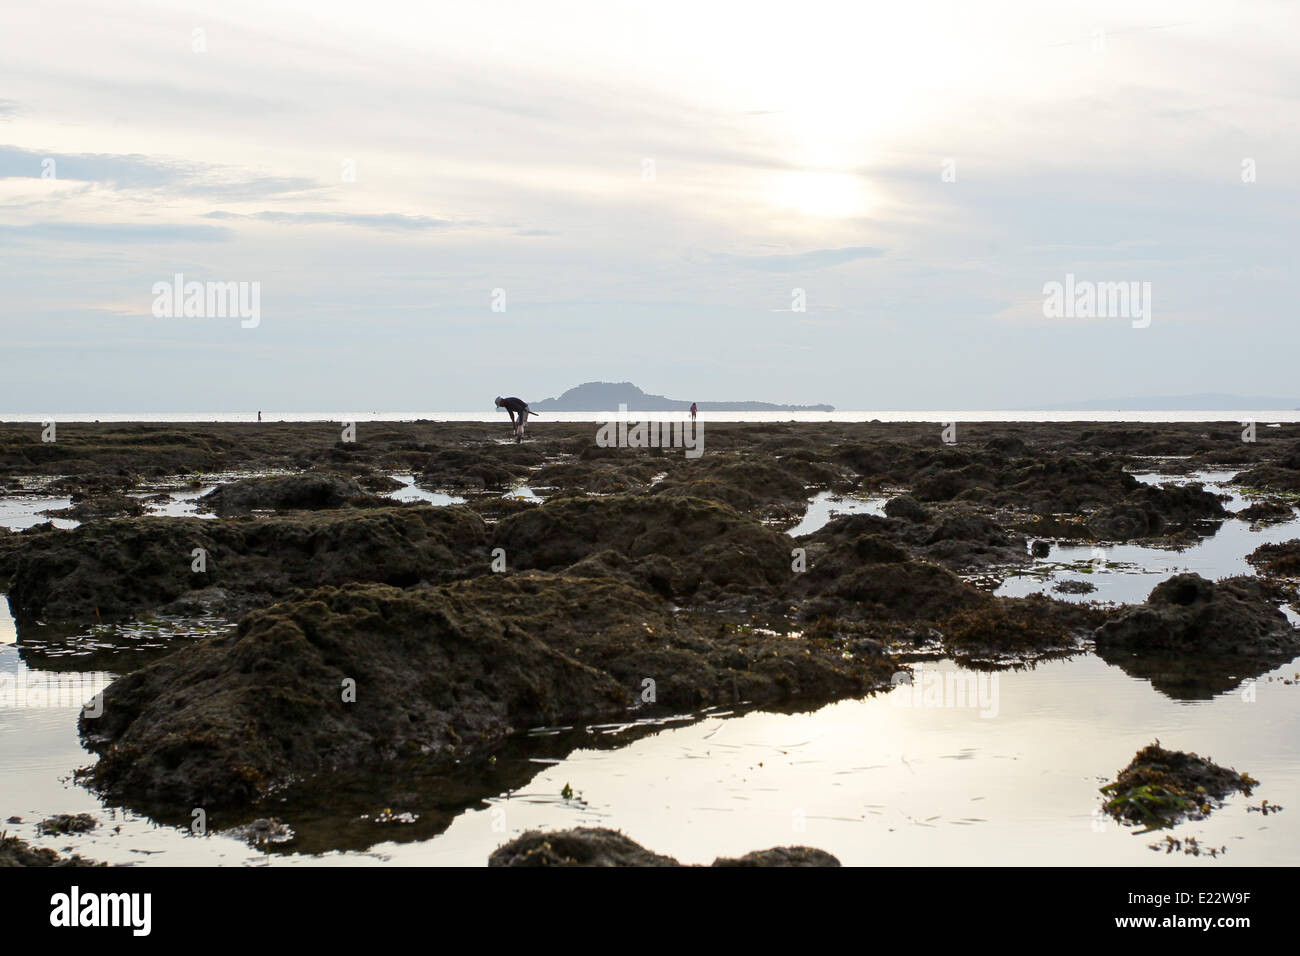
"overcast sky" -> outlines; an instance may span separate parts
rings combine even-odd
[[[925,3],[425,2],[302,0],[145,3],[6,2],[0,24],[0,411],[480,410],[501,393],[538,401],[586,380],[628,381],[677,399],[827,402],[842,408],[1015,408],[1087,398],[1216,392],[1294,396],[1300,324],[1296,306],[1300,163],[1296,57],[1300,4],[1280,2]],[[154,317],[154,285],[179,273],[189,281],[260,283],[260,325],[245,329],[237,318]],[[1126,317],[1046,318],[1044,284],[1077,281],[1151,283],[1151,324],[1139,329]]]

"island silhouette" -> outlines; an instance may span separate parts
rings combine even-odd
[[[647,393],[633,383],[588,382],[569,389],[557,398],[549,398],[529,404],[535,411],[570,411],[574,412],[613,411],[625,405],[629,411],[687,411],[693,400],[678,400]],[[710,412],[755,411],[834,411],[834,406],[826,404],[792,405],[753,401],[697,401],[698,410]]]

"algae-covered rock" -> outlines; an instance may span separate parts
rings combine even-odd
[[[708,703],[844,697],[885,685],[895,667],[883,654],[846,659],[835,646],[705,623],[675,613],[662,599],[615,581],[540,574],[486,576],[448,586],[402,590],[376,584],[326,588],[248,615],[236,632],[192,644],[111,684],[103,694],[103,716],[80,719],[86,745],[102,756],[89,777],[94,785],[117,798],[199,806],[249,803],[296,781],[328,782],[327,775],[419,756],[429,768],[486,755],[517,728],[619,715],[648,701],[677,708]]]
[[[16,617],[57,621],[122,620],[177,603],[188,605],[193,594],[217,587],[229,598],[220,610],[230,617],[301,589],[331,584],[374,581],[404,586],[422,581],[439,582],[486,570],[489,561],[483,519],[464,507],[427,508],[395,506],[365,510],[319,511],[242,520],[148,517],[97,522],[70,530],[10,537],[0,549],[0,578],[10,578],[10,603]]]
[[[1261,545],[1247,556],[1247,561],[1258,569],[1261,574],[1284,577],[1300,577],[1300,539],[1293,539],[1285,542]]]
[[[1089,517],[1088,528],[1096,537],[1122,540],[1153,536],[1186,529],[1201,521],[1221,520],[1227,513],[1219,496],[1202,488],[1199,484],[1179,485],[1170,484],[1161,486],[1143,485],[1118,502],[1096,512]]]
[[[376,500],[361,485],[356,478],[331,473],[305,473],[293,475],[251,478],[220,485],[200,498],[198,507],[222,515],[239,515],[257,511],[318,510],[339,508],[350,503]]]
[[[1300,491],[1300,443],[1294,443],[1288,447],[1274,460],[1262,463],[1237,475],[1232,479],[1233,483],[1250,488],[1262,489],[1276,493],[1293,494]]]
[[[1172,576],[1155,587],[1144,604],[1126,608],[1097,629],[1094,636],[1099,653],[1105,654],[1123,651],[1139,654],[1176,652],[1226,658],[1262,659],[1283,662],[1300,654],[1300,636],[1276,606],[1270,584],[1247,576],[1212,582],[1192,572]]]
[[[885,503],[884,512],[886,516],[918,523],[923,523],[931,519],[931,512],[909,495],[902,495],[890,499]]]
[[[503,520],[491,535],[493,544],[504,548],[511,567],[522,569],[562,570],[606,550],[616,552],[628,559],[622,571],[653,591],[680,601],[717,601],[746,598],[771,599],[791,582],[792,539],[716,501],[670,495],[558,499]]]
[[[1293,519],[1296,515],[1294,504],[1278,501],[1260,500],[1235,513],[1237,517],[1243,520],[1261,523],[1273,523]]]
[[[136,497],[114,492],[107,493],[90,495],[72,495],[70,507],[43,512],[48,516],[79,521],[88,521],[111,517],[143,515],[145,509],[143,501]]]
[[[83,813],[79,814],[59,814],[41,821],[37,826],[37,832],[43,835],[53,835],[78,834],[88,832],[98,826],[98,822],[91,814]]]
[[[713,455],[683,464],[654,488],[654,495],[701,498],[721,502],[740,512],[760,516],[793,516],[805,510],[809,484],[829,484],[841,476],[835,470],[803,461],[791,461],[755,456]]]
[[[56,851],[45,848],[33,848],[17,837],[13,837],[0,833],[0,868],[11,867],[96,867],[105,865],[77,855],[61,857]]]
[[[528,831],[495,850],[489,857],[489,867],[679,867],[683,865],[674,858],[654,853],[619,832],[605,828],[580,828],[557,831]],[[833,855],[811,847],[791,846],[752,852],[735,859],[719,858],[714,861],[713,867],[837,867],[841,864]]]
[[[1174,825],[1186,819],[1201,819],[1218,807],[1229,794],[1240,791],[1249,796],[1258,782],[1246,775],[1219,766],[1193,753],[1165,750],[1157,741],[1139,751],[1128,765],[1119,772],[1115,781],[1100,789],[1105,796],[1104,810],[1121,822],[1157,829]]]
[[[1104,611],[1084,605],[1056,600],[1040,594],[1021,598],[987,598],[938,622],[945,648],[958,660],[980,659],[994,662],[1000,659],[1025,660],[1078,649],[1090,633],[1105,616]]]

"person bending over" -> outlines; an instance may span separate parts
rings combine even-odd
[[[498,396],[495,400],[495,405],[500,408],[505,408],[511,417],[513,433],[517,444],[523,440],[525,427],[528,416],[538,414],[530,409],[527,403],[516,397],[503,398]]]

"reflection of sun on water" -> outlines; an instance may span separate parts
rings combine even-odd
[[[843,218],[861,215],[866,211],[867,199],[859,178],[849,174],[826,171],[800,171],[780,174],[768,190],[768,199],[775,205],[790,209],[807,216],[822,218]]]

